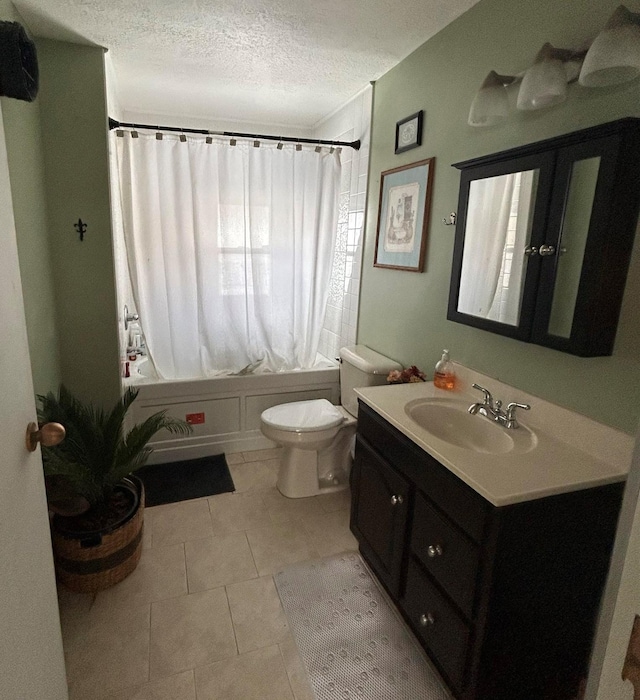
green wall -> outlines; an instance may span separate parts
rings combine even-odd
[[[504,0],[483,0],[415,51],[375,84],[368,203],[357,340],[407,365],[416,364],[430,373],[444,346],[450,350],[453,359],[517,387],[631,433],[635,432],[640,412],[640,245],[637,238],[613,357],[585,359],[503,337],[445,320],[446,315],[455,228],[442,225],[441,220],[457,207],[459,172],[450,164],[623,117],[640,115],[640,79],[622,86],[593,90],[570,84],[568,100],[557,107],[536,112],[514,112],[505,124],[486,129],[468,127],[467,120],[470,104],[485,75],[492,69],[504,74],[516,74],[528,68],[544,41],[561,47],[576,48],[597,34],[618,4],[618,0],[533,0],[527,4]],[[423,274],[372,268],[381,171],[433,156],[436,160],[433,197],[425,270]],[[394,156],[395,125],[398,120],[423,108],[425,121],[422,146]],[[627,3],[631,11],[640,11],[640,2]]]
[[[108,405],[116,401],[120,395],[117,323],[109,201],[105,85],[102,49],[46,40],[37,40],[40,75],[40,91],[35,103],[1,98],[7,145],[28,336],[35,392],[43,393],[56,388],[61,381],[82,398]],[[0,19],[25,23],[7,0],[0,0]],[[73,226],[80,217],[89,224],[85,240],[81,243]]]
[[[40,98],[31,103],[4,97],[1,100],[8,157],[26,320],[35,393],[45,393],[56,388],[60,380],[58,345],[53,278],[50,262],[48,232],[45,202],[44,173],[40,124]],[[8,0],[0,0],[0,20],[24,22]]]
[[[114,403],[120,396],[117,319],[109,200],[107,122],[103,49],[49,40],[37,40],[41,77],[40,104],[47,208],[52,266],[54,277],[62,381],[81,398],[108,405]],[[73,226],[80,217],[88,226],[83,243]]]

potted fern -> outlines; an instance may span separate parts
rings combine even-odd
[[[79,400],[61,385],[58,394],[39,395],[38,419],[40,423],[57,422],[64,426],[67,435],[59,445],[42,448],[48,503],[52,513],[52,541],[58,579],[75,592],[93,593],[118,583],[135,569],[141,555],[144,502],[144,487],[134,473],[145,464],[152,450],[147,444],[158,431],[166,429],[173,433],[188,434],[192,429],[186,422],[166,416],[165,410],[156,413],[125,432],[125,417],[138,392],[129,388],[109,413]]]

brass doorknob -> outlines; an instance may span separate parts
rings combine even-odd
[[[64,426],[58,423],[53,422],[44,424],[39,430],[36,423],[30,422],[27,427],[26,434],[26,449],[31,452],[35,451],[38,443],[40,443],[44,446],[53,446],[59,444],[65,438],[66,432]]]

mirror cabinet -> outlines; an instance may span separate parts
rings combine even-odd
[[[447,319],[585,357],[608,355],[612,352],[640,205],[640,119],[628,118],[453,165],[461,171],[461,177],[448,313]]]

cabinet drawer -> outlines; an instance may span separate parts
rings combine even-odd
[[[411,549],[429,573],[455,602],[467,617],[471,618],[473,614],[476,580],[479,563],[479,548],[466,537],[444,516],[439,513],[419,492],[416,498],[411,540]]]
[[[453,686],[460,691],[463,687],[471,634],[470,629],[453,607],[440,593],[427,576],[414,561],[409,561],[404,608],[416,633]]]

